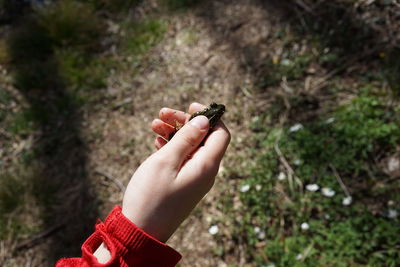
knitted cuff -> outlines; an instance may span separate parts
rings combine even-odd
[[[179,253],[167,245],[159,241],[148,234],[138,227],[123,215],[120,206],[115,206],[104,222],[96,225],[96,232],[83,244],[82,248],[83,256],[86,260],[94,265],[99,264],[93,254],[103,241],[111,254],[111,259],[107,264],[102,266],[120,266],[120,259],[129,266],[175,266],[182,257]]]

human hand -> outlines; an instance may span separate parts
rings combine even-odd
[[[153,131],[159,135],[155,140],[155,145],[158,151],[151,155],[146,161],[141,164],[132,177],[125,192],[122,207],[122,214],[150,235],[162,242],[166,242],[197,204],[212,187],[222,158],[230,141],[230,132],[220,120],[207,137],[209,126],[208,119],[204,116],[197,116],[188,123],[189,115],[206,107],[197,103],[192,103],[189,108],[188,113],[167,108],[161,109],[159,115],[160,119],[155,119],[152,124]],[[169,142],[159,136],[167,137],[174,129],[176,123],[185,124],[174,136]],[[199,146],[205,137],[204,145]]]

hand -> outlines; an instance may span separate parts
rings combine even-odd
[[[161,109],[159,115],[160,119],[154,120],[152,124],[153,131],[160,135],[155,140],[155,145],[159,150],[142,163],[134,174],[129,183],[123,199],[122,212],[126,217],[146,232],[160,241],[165,243],[197,204],[212,187],[222,158],[230,141],[230,133],[221,121],[213,128],[208,136],[209,124],[208,119],[204,116],[199,116],[187,122],[191,114],[206,107],[197,103],[192,103],[189,108],[189,114],[184,112],[166,108]],[[185,124],[168,143],[161,136],[166,137],[173,131],[176,123]],[[200,145],[205,137],[204,145]]]

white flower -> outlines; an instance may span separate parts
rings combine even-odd
[[[350,196],[343,198],[342,203],[342,205],[347,206],[349,206],[352,202],[352,197]]]
[[[250,190],[250,185],[248,184],[246,184],[242,186],[241,185],[240,192],[244,193]]]
[[[335,195],[336,192],[330,188],[325,187],[321,189],[322,194],[327,197],[331,197]]]
[[[272,264],[269,264],[265,267],[276,267],[275,264],[271,263]]]
[[[329,220],[331,218],[329,214],[326,214],[324,215],[325,219]]]
[[[329,118],[324,122],[327,124],[333,123],[335,120],[335,118],[333,117]]]
[[[304,257],[303,256],[302,254],[298,254],[296,257],[296,260],[300,260]]]
[[[311,192],[315,192],[320,189],[319,185],[315,184],[309,184],[307,185],[306,186],[306,190],[307,190]]]
[[[257,184],[255,188],[258,192],[259,191],[262,189],[262,186],[258,184]]]
[[[310,227],[308,223],[307,222],[303,222],[301,225],[301,229],[307,231],[305,230],[309,230]]]
[[[214,235],[218,233],[219,229],[217,225],[212,225],[209,229],[209,231],[208,229],[209,234]]]
[[[289,132],[295,132],[301,130],[303,127],[303,125],[299,123],[298,123],[294,125],[289,128]]]
[[[257,226],[254,227],[254,231],[256,234],[258,239],[264,239],[265,237],[265,231],[261,230],[261,228]]]
[[[280,172],[277,178],[279,178],[277,179],[281,181],[286,179],[286,174],[284,172]]]
[[[301,161],[302,160],[296,159],[292,162],[297,166],[301,165]]]
[[[292,63],[292,61],[288,59],[284,59],[281,61],[281,65],[286,66],[290,66]]]
[[[388,212],[388,217],[392,219],[393,219],[397,218],[399,214],[397,210],[389,209]]]
[[[265,235],[266,236],[264,231],[260,231],[257,235],[257,238],[261,240],[265,239]]]

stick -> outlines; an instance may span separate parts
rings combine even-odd
[[[277,154],[279,158],[279,159],[286,169],[288,174],[288,176],[289,186],[292,192],[294,191],[293,183],[293,179],[294,177],[296,181],[302,188],[302,183],[299,178],[295,176],[295,173],[293,169],[288,162],[280,149],[278,144],[279,140],[275,143],[274,147],[275,151]]]
[[[343,182],[340,176],[335,168],[332,164],[329,164],[330,168],[332,169],[333,173],[336,178],[342,189],[346,195],[347,197],[351,197],[351,196],[347,188]]]
[[[122,183],[121,181],[117,179],[106,173],[99,170],[96,170],[95,173],[104,177],[108,179],[113,182],[113,183],[117,185],[117,186],[120,190],[123,193],[126,189],[126,188]]]
[[[65,224],[60,224],[40,233],[25,241],[24,241],[16,246],[15,251],[18,251],[28,249],[33,247],[38,244],[39,244],[40,241],[52,235],[60,230],[65,227]]]

